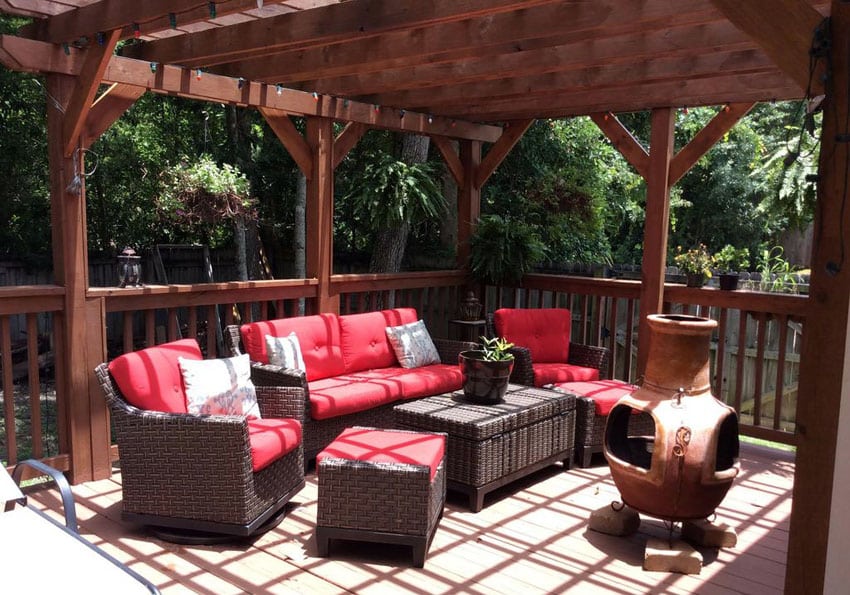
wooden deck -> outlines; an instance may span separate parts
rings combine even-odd
[[[665,536],[662,522],[644,517],[639,533],[624,539],[587,531],[589,513],[618,497],[606,465],[563,472],[560,467],[552,467],[488,496],[483,512],[469,513],[462,498],[451,493],[423,570],[410,567],[410,549],[350,542],[332,544],[330,558],[317,558],[313,535],[317,492],[315,474],[309,474],[306,488],[296,496],[283,523],[251,544],[189,547],[162,542],[140,529],[120,522],[121,498],[120,477],[74,486],[81,533],[159,586],[163,593],[411,593],[532,594],[539,593],[720,593],[775,594],[783,590],[794,467],[792,455],[744,444],[741,459],[743,470],[716,515],[738,531],[738,547],[720,550],[702,549],[705,561],[700,576],[642,571],[644,541],[649,535]],[[32,501],[52,509],[60,508],[53,489],[32,493]]]

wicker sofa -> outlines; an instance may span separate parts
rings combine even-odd
[[[345,315],[329,313],[228,326],[226,336],[232,354],[248,353],[252,362],[252,380],[258,386],[294,386],[303,388],[307,395],[303,417],[303,435],[305,458],[311,460],[346,428],[352,426],[393,428],[393,406],[401,401],[459,390],[462,385],[462,376],[458,364],[458,352],[475,347],[474,343],[434,339],[441,362],[410,369],[401,367],[386,334],[386,328],[415,322],[419,319],[414,308],[397,308],[389,310]],[[292,333],[297,336],[306,370],[270,365],[265,336],[286,337]]]

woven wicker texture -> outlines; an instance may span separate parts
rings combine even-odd
[[[176,414],[140,410],[128,404],[112,379],[105,363],[95,369],[110,409],[119,450],[122,474],[123,510],[129,513],[239,525],[249,524],[271,508],[279,509],[304,484],[303,447],[297,448],[257,473],[252,471],[247,424],[241,417]],[[288,396],[303,406],[303,392],[296,397],[296,390],[275,391],[275,397]],[[280,406],[272,404],[270,410],[278,410]]]
[[[575,396],[548,390],[510,384],[503,403],[492,405],[470,404],[450,395],[430,397],[395,406],[395,422],[397,427],[448,433],[447,464],[447,478],[465,485],[480,486],[521,469],[562,451],[567,451],[566,459],[571,457],[573,445]]]
[[[305,460],[310,461],[347,427],[354,426],[380,427],[389,428],[393,427],[392,404],[328,419],[316,420],[310,415],[309,388],[304,371],[284,368],[268,364],[252,363],[252,380],[257,387],[263,386],[296,387],[303,389],[306,396],[303,412],[300,416],[291,415],[302,421]],[[477,343],[440,339],[433,339],[442,363],[453,365],[458,364],[458,355],[461,351],[478,348]],[[241,337],[238,326],[232,325],[227,327],[225,335],[229,343],[229,348],[232,354],[241,354]]]
[[[429,465],[394,463],[376,463],[329,457],[322,459],[318,466],[318,495],[317,526],[428,537],[440,518],[446,493],[446,474],[444,462],[439,465],[433,481],[430,477]]]

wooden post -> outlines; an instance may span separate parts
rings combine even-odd
[[[57,335],[63,344],[58,352],[64,354],[63,371],[59,395],[66,403],[64,410],[66,414],[61,427],[66,434],[64,442],[69,448],[70,480],[74,483],[109,477],[111,471],[109,459],[109,423],[104,399],[98,392],[93,372],[94,366],[106,359],[103,323],[102,304],[88,302],[86,296],[88,284],[87,233],[85,202],[84,158],[82,152],[72,151],[69,157],[65,157],[65,115],[52,102],[48,102],[48,141],[51,193],[51,216],[55,283],[65,288],[65,305],[62,319],[63,331]],[[69,103],[76,79],[62,75],[47,75],[47,86],[49,95],[64,107]],[[97,322],[101,340],[93,336],[88,324],[95,322],[97,310],[102,314]]]
[[[312,117],[307,119],[307,142],[312,153],[312,174],[307,181],[307,233],[306,266],[307,277],[318,279],[318,294],[316,308],[318,312],[339,312],[339,295],[331,295],[330,283],[333,267],[333,215],[334,203],[333,198],[334,178],[333,155],[334,140],[332,119]]]
[[[458,233],[457,260],[458,268],[468,268],[470,249],[469,241],[474,229],[475,223],[480,214],[480,188],[476,183],[478,169],[481,163],[481,142],[464,140],[460,144],[460,160],[464,171],[463,182],[459,189],[458,196]]]
[[[663,305],[664,279],[669,219],[669,173],[673,150],[674,112],[671,108],[657,108],[652,111],[651,124],[650,152],[648,169],[645,230],[644,234],[638,346],[638,360],[637,365],[638,377],[644,373],[648,352],[649,330],[645,319],[648,315],[661,312]]]
[[[847,336],[850,305],[850,215],[847,177],[850,166],[850,144],[847,140],[846,120],[850,104],[848,89],[850,82],[850,4],[835,0],[831,3],[831,76],[826,83],[818,183],[818,205],[816,210],[808,310],[803,338],[799,376],[799,398],[796,415],[798,440],[785,587],[785,593],[816,593],[845,592],[850,575],[846,561],[846,549],[850,543],[847,527],[850,522],[846,508],[850,485],[845,452],[837,457],[839,443],[846,444],[850,434],[848,422],[850,362],[847,358]]]

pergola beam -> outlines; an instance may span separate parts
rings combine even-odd
[[[83,137],[83,145],[87,147],[92,141],[98,138],[146,92],[144,88],[122,84],[114,83],[102,94],[94,102],[89,113],[82,133]]]
[[[816,30],[824,20],[822,15],[804,0],[748,0],[744,2],[737,0],[711,0],[714,5],[734,24],[757,42],[782,70],[795,81],[803,92],[811,87],[812,95],[823,94],[823,83],[818,72],[811,72],[809,52],[813,45]]]
[[[103,43],[92,46],[86,53],[81,69],[76,78],[75,87],[65,111],[63,125],[63,151],[65,156],[69,157],[80,141],[80,134],[84,126],[99,86],[119,38],[120,32],[116,30],[105,36]]]
[[[334,144],[333,167],[335,170],[347,155],[357,144],[367,131],[368,127],[360,123],[354,122],[349,122],[341,132],[335,137]]]
[[[613,113],[608,112],[604,113],[594,113],[589,116],[626,160],[642,178],[647,179],[649,172],[649,154],[644,147],[633,135],[616,117]]]
[[[527,119],[514,121],[507,123],[500,138],[494,143],[480,163],[475,174],[475,185],[479,190],[489,178],[511,150],[522,137],[528,129],[533,123],[535,119]]]
[[[431,140],[442,156],[444,161],[456,184],[459,188],[463,186],[465,177],[464,167],[457,152],[448,138],[437,136],[432,136]]]
[[[212,18],[208,2],[193,0],[101,0],[43,19],[36,20],[20,29],[21,35],[35,39],[52,43],[71,42],[99,31],[121,30],[121,39],[134,37],[136,33],[134,25],[138,26],[138,34],[145,35],[172,28],[170,14],[175,14],[175,25],[181,27],[208,20]],[[256,8],[256,0],[216,0],[215,5],[216,18]],[[266,4],[279,4],[285,0],[271,0]]]
[[[232,61],[247,56],[262,55],[288,48],[305,48],[349,39],[353,37],[366,38],[390,31],[427,25],[434,26],[479,16],[496,14],[553,2],[555,0],[434,0],[430,2],[415,0],[374,0],[370,2],[347,2],[322,6],[308,10],[240,23],[220,30],[200,31],[189,38],[178,36],[163,39],[128,48],[128,55],[165,63],[189,63],[193,65],[206,65]]]
[[[302,135],[296,128],[289,116],[283,112],[261,107],[257,109],[267,122],[272,130],[287,150],[307,180],[311,180],[313,173],[313,153]]]
[[[728,104],[722,108],[707,125],[700,130],[673,158],[671,163],[668,183],[672,187],[687,173],[705,153],[709,150],[742,118],[755,106],[754,102]]]
[[[240,82],[233,78],[203,72],[199,78],[194,71],[180,67],[146,62],[113,55],[102,75],[102,83],[121,83],[141,87],[153,92],[206,101],[214,101],[257,108],[262,107],[302,116],[320,116],[338,120],[359,122],[368,126],[428,135],[437,134],[452,137],[494,142],[501,136],[501,128],[422,113],[406,112],[402,118],[400,111],[324,95],[318,95],[251,81]],[[66,56],[61,48],[54,45],[3,34],[0,38],[0,61],[12,70],[50,72],[74,75],[81,74],[82,59],[89,50],[70,49],[70,55]]]

